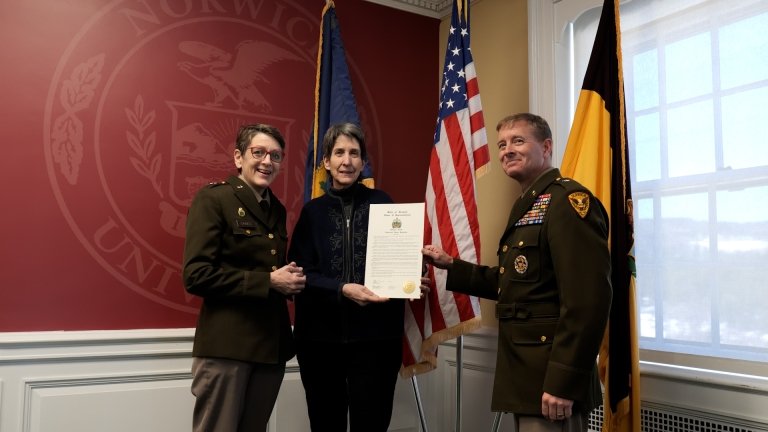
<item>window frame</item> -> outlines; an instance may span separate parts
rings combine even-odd
[[[573,82],[574,54],[567,43],[573,36],[572,23],[585,12],[602,6],[603,0],[527,0],[528,12],[529,111],[542,115],[549,120],[554,136],[554,165],[561,163],[578,92],[569,91],[581,85]],[[740,376],[739,380],[760,387],[768,388],[768,363],[684,354],[668,351],[641,349],[640,362],[641,375],[688,379],[695,375],[696,379],[724,386],[735,386],[733,375]],[[635,198],[646,197],[642,189],[633,192]],[[568,58],[566,66],[557,61],[561,58]],[[722,154],[718,155],[717,163],[722,162]],[[648,197],[659,199],[651,193]],[[717,147],[722,149],[719,141]],[[624,0],[623,3],[634,0]]]

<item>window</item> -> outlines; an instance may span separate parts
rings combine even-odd
[[[762,0],[630,0],[621,5],[622,44],[633,195],[635,203],[635,244],[641,358],[658,361],[660,353],[682,353],[690,366],[705,367],[723,359],[736,359],[734,371],[765,375],[768,370],[768,30],[768,1]],[[578,94],[600,14],[600,7],[583,13],[566,31],[570,42],[569,66],[573,74],[572,88],[559,91],[560,106],[569,106],[572,120],[574,101]],[[571,121],[558,124],[558,137],[563,144]]]

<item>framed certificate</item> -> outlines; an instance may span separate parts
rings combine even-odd
[[[365,286],[381,297],[396,298],[420,298],[420,280],[422,268],[422,250],[424,233],[424,203],[410,203],[406,204],[370,204],[367,246]]]

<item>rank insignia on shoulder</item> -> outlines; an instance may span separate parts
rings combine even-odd
[[[582,219],[587,215],[589,208],[589,195],[584,192],[574,192],[570,194],[569,193],[568,198],[570,203],[574,209],[579,215]]]

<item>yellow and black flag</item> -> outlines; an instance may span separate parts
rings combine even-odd
[[[575,179],[591,190],[610,212],[610,244],[612,267],[613,300],[607,329],[600,352],[599,367],[605,388],[603,431],[640,431],[639,352],[637,342],[633,244],[633,218],[627,143],[618,0],[605,0],[595,39],[567,144],[561,170],[562,174]]]

